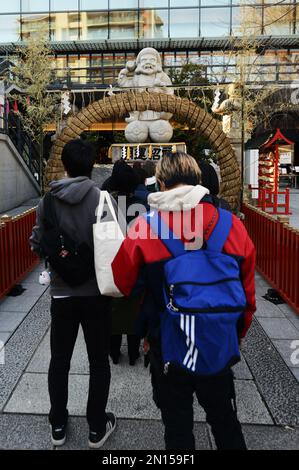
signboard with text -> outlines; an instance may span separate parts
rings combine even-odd
[[[122,158],[129,163],[130,162],[143,162],[149,160],[154,162],[158,162],[165,154],[169,153],[173,153],[179,151],[186,152],[186,143],[173,143],[161,144],[157,143],[137,144],[126,144],[113,144],[109,149],[109,158],[114,162]]]

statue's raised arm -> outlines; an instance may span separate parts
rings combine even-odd
[[[135,61],[129,61],[126,63],[126,67],[122,69],[119,73],[118,78],[118,85],[121,87],[134,87],[134,72],[137,66]]]

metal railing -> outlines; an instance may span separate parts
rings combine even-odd
[[[15,113],[11,112],[7,115],[5,114],[1,117],[0,115],[0,132],[8,135],[18,151],[22,159],[39,185],[40,184],[39,179],[40,181],[41,170],[40,165],[42,164],[40,158],[39,152],[29,136],[22,128],[21,121]]]
[[[250,204],[244,203],[242,207],[242,211],[245,215],[245,225],[252,240],[255,245],[257,254],[256,261],[256,266],[258,270],[279,293],[285,301],[291,305],[299,315],[299,230],[295,229],[287,224],[275,218]]]
[[[35,266],[39,263],[39,258],[32,252],[28,241],[35,223],[36,217],[36,209],[34,208],[20,215],[13,217],[5,216],[0,219],[0,298],[6,295],[13,287],[17,283]]]

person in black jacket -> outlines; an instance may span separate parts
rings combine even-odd
[[[143,167],[136,166],[133,166],[133,168],[138,180],[138,184],[134,192],[134,196],[138,199],[144,203],[147,208],[147,210],[149,209],[148,202],[148,197],[150,193],[151,192],[147,189],[146,184],[147,174]]]
[[[210,193],[209,195],[205,196],[205,201],[212,203],[215,207],[219,207],[223,209],[231,211],[231,208],[229,204],[225,199],[218,197],[220,189],[219,180],[216,172],[213,166],[209,164],[204,162],[200,162],[199,167],[201,171],[201,176],[202,180],[201,185],[209,189]]]
[[[100,448],[115,428],[116,420],[114,414],[106,412],[110,383],[109,347],[111,299],[100,294],[96,279],[95,272],[89,280],[75,287],[68,284],[51,266],[51,282],[50,286],[51,304],[51,358],[48,376],[48,384],[51,408],[49,414],[49,419],[51,426],[51,436],[53,445],[62,446],[66,440],[68,417],[68,381],[71,360],[80,324],[83,330],[89,359],[90,375],[87,410],[87,418],[89,426],[89,448]],[[75,139],[65,145],[62,152],[62,161],[68,177],[50,183],[50,192],[59,228],[78,245],[85,243],[94,253],[93,226],[96,222],[96,210],[99,203],[100,191],[90,178],[95,161],[95,153],[91,144],[80,139]],[[45,235],[49,224],[45,198],[41,199],[37,211],[37,219],[30,238],[30,244],[33,251],[42,256]]]
[[[122,335],[127,334],[128,353],[129,357],[129,363],[133,366],[140,355],[139,351],[141,338],[136,334],[136,323],[140,308],[141,300],[140,294],[133,293],[130,298],[126,298],[114,299],[112,303],[112,334],[110,342],[110,355],[114,364],[118,364],[121,354]],[[136,190],[139,186],[139,179],[136,171],[123,160],[119,160],[114,165],[111,177],[103,183],[105,187],[119,203],[119,207],[122,207],[124,198],[126,202],[126,221],[128,226],[140,213],[145,212],[149,209],[147,203],[147,195],[140,195]]]

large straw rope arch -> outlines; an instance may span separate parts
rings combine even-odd
[[[239,204],[241,184],[240,179],[240,169],[232,145],[223,131],[220,123],[210,114],[188,99],[162,93],[136,92],[130,91],[110,96],[90,104],[68,120],[66,126],[58,137],[52,149],[45,173],[45,187],[52,180],[62,178],[64,173],[61,156],[64,145],[69,141],[80,136],[87,127],[94,123],[118,117],[122,117],[133,111],[144,111],[149,109],[159,112],[171,112],[177,121],[186,123],[197,132],[206,137],[217,156],[222,178],[221,194],[231,205],[236,210]]]

